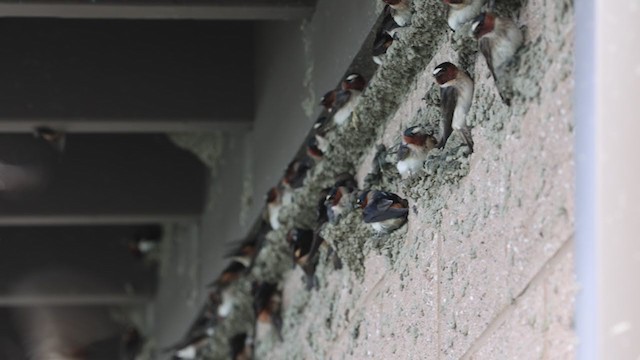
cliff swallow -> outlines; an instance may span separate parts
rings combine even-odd
[[[316,162],[322,160],[322,159],[324,155],[323,151],[319,149],[317,138],[314,136],[310,136],[307,141],[306,148],[306,152],[308,156]]]
[[[218,318],[225,319],[232,313],[234,306],[236,302],[236,298],[229,288],[225,288],[220,291],[219,295],[220,299],[216,311]]]
[[[391,10],[391,14],[394,20],[400,27],[404,27],[410,24],[412,15],[410,0],[383,0],[388,6]]]
[[[397,167],[398,171],[403,178],[406,178],[414,174],[422,168],[429,151],[437,146],[438,140],[432,135],[427,133],[425,129],[420,126],[414,126],[405,130],[403,134],[403,143],[400,147],[398,153],[398,158]]]
[[[340,218],[353,209],[353,196],[356,189],[357,185],[351,174],[343,174],[336,182],[326,197],[325,204],[327,211],[327,217],[330,223],[335,224],[340,220]]]
[[[125,331],[122,335],[121,342],[121,351],[120,351],[122,360],[135,360],[138,355],[141,351],[145,342],[144,339],[136,327],[130,325]]]
[[[514,22],[508,18],[498,17],[495,13],[487,12],[479,15],[474,21],[472,25],[472,32],[474,36],[478,41],[479,48],[484,57],[494,79],[497,81],[498,77],[502,75],[505,65],[512,59],[516,52],[523,44],[523,36],[522,32]],[[508,100],[501,95],[504,102],[508,104]]]
[[[44,126],[39,126],[34,129],[34,136],[45,141],[54,149],[59,153],[63,153],[66,145],[66,133],[62,131],[52,129],[52,128]]]
[[[322,226],[324,223],[328,222],[326,199],[332,188],[328,187],[321,190],[318,202],[316,207],[317,211],[316,223],[318,227]]]
[[[382,32],[377,34],[374,40],[372,51],[372,59],[376,64],[380,65],[384,62],[384,58],[388,49],[393,43],[394,40],[393,37],[385,32]]]
[[[393,193],[375,190],[368,190],[360,193],[358,197],[357,204],[363,211],[363,219],[365,223],[371,224],[374,230],[380,233],[389,233],[401,227],[406,222],[409,210],[408,207],[408,201]]]
[[[295,159],[290,162],[286,169],[282,180],[282,184],[286,187],[292,189],[300,188],[303,184],[303,182],[306,177],[308,171],[311,167],[309,163],[303,159]]]
[[[307,290],[311,289],[315,283],[314,278],[315,272],[315,268],[318,258],[318,253],[320,246],[324,240],[319,236],[319,232],[308,229],[294,228],[287,233],[287,241],[289,244],[292,251],[293,259],[294,263],[299,266],[306,276]]]
[[[164,353],[173,353],[174,357],[180,359],[188,360],[192,360],[196,359],[201,351],[210,341],[210,337],[205,334],[201,334],[196,336],[190,337],[182,341],[163,350]]]
[[[474,82],[466,72],[461,70],[450,62],[446,62],[437,66],[433,72],[436,82],[440,85],[441,103],[441,107],[443,115],[443,121],[441,121],[441,138],[438,147],[444,147],[453,130],[456,130],[463,138],[466,145],[473,151],[473,142],[470,131],[466,120],[466,116],[471,106],[474,88]]]
[[[321,99],[320,104],[328,113],[332,113],[334,110],[334,104],[336,100],[336,95],[338,91],[334,89],[325,93]]]
[[[450,28],[455,31],[459,30],[462,26],[470,21],[480,13],[485,0],[443,0],[444,3],[449,6],[448,19],[448,23]]]
[[[270,225],[273,230],[277,230],[280,228],[281,224],[279,220],[279,213],[283,205],[282,200],[282,191],[277,187],[271,188],[267,194],[266,202],[267,206],[266,211],[268,219]]]
[[[324,154],[328,151],[330,146],[329,142],[326,138],[327,133],[331,130],[330,123],[327,116],[320,116],[316,121],[313,126],[312,133],[315,138],[316,145],[318,149]]]
[[[359,74],[354,73],[347,76],[341,84],[341,89],[333,92],[329,99],[333,98],[328,111],[333,114],[333,121],[336,125],[340,126],[345,124],[351,115],[357,103],[360,96],[366,85],[366,80]],[[323,99],[323,104],[327,102],[326,95]]]
[[[256,319],[256,325],[269,325],[274,328],[281,341],[282,337],[281,331],[282,327],[281,309],[282,299],[281,292],[278,288],[277,284],[265,282],[253,284],[254,308]],[[256,331],[258,334],[258,329]]]
[[[221,273],[215,280],[208,285],[209,288],[214,288],[221,289],[226,287],[241,277],[246,271],[247,267],[243,263],[236,261],[231,261],[230,263]]]
[[[309,258],[310,253],[312,248],[314,236],[314,232],[310,229],[294,228],[288,232],[287,237],[287,241],[292,251],[293,259],[294,263],[300,266],[302,266],[306,264]]]
[[[331,189],[331,190],[327,196],[325,203],[327,208],[327,216],[330,223],[335,224],[352,208],[352,197],[354,189],[349,188],[344,186],[339,186]]]
[[[385,33],[389,35],[394,39],[397,39],[398,32],[401,27],[394,19],[393,15],[393,11],[391,7],[387,5],[384,10],[384,14],[385,14],[378,30],[379,34]]]
[[[251,360],[253,351],[252,347],[253,345],[252,339],[245,333],[241,333],[236,335],[229,339],[230,354],[232,360]]]

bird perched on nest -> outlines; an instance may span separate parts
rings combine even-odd
[[[524,39],[521,29],[509,18],[499,17],[494,12],[481,13],[473,22],[472,27],[473,36],[477,39],[479,48],[485,59],[488,67],[496,83],[503,76],[504,69],[514,56],[518,49],[522,46]],[[509,105],[510,101],[500,91],[500,95],[504,103]]]
[[[281,209],[283,205],[282,194],[282,190],[277,186],[271,188],[268,192],[266,198],[266,217],[272,229],[276,230],[280,228],[281,224],[279,220],[279,214]]]
[[[449,7],[447,21],[449,26],[452,30],[457,31],[479,14],[486,0],[442,0]]]
[[[411,23],[412,13],[411,0],[383,0],[387,5],[390,10],[390,14],[398,26],[403,27],[407,26]]]
[[[337,90],[332,90],[325,94],[321,100],[321,104],[332,116],[333,121],[336,125],[341,126],[345,124],[350,117],[366,85],[366,81],[362,75],[353,72],[344,79],[341,84],[341,88]]]
[[[287,235],[287,242],[289,243],[292,253],[294,263],[301,268],[305,275],[305,280],[308,291],[315,286],[315,270],[318,259],[319,250],[323,240],[320,236],[318,230],[314,231],[314,230],[298,228],[292,228]]]
[[[335,224],[346,214],[353,209],[354,193],[357,188],[357,184],[354,178],[351,174],[341,174],[338,178],[334,185],[330,190],[327,195],[325,202],[327,213],[327,217],[330,223]]]
[[[427,157],[429,151],[437,146],[438,141],[433,135],[428,133],[422,126],[414,126],[404,130],[402,143],[398,151],[398,157],[397,168],[402,178],[408,178],[420,170],[421,170]]]
[[[363,221],[371,225],[374,230],[379,233],[389,233],[394,231],[401,227],[407,220],[409,210],[407,200],[401,198],[397,195],[389,192],[374,190],[364,190],[358,196],[357,204],[363,211]]]
[[[256,339],[262,339],[269,332],[274,331],[280,340],[282,340],[282,321],[281,314],[282,296],[278,284],[266,282],[253,283],[252,291],[254,299],[254,308],[256,319]]]
[[[462,137],[465,144],[473,151],[474,143],[471,136],[471,132],[468,126],[466,118],[472,103],[474,88],[474,82],[468,74],[450,62],[446,62],[438,65],[433,72],[436,82],[440,86],[441,104],[441,108],[443,115],[443,119],[441,122],[441,138],[438,145],[441,148],[445,146],[447,141],[453,130],[456,130]]]

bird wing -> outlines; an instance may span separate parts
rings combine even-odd
[[[403,217],[408,214],[408,209],[401,207],[394,207],[395,202],[389,199],[382,199],[369,206],[364,209],[363,215],[364,223],[369,223],[380,222],[385,220]]]
[[[338,109],[342,108],[350,99],[352,94],[349,90],[341,90],[337,92],[336,97],[333,108],[337,110]]]
[[[441,123],[441,137],[439,147],[443,147],[452,132],[452,123],[457,102],[458,95],[457,90],[453,87],[445,87],[441,89],[441,108],[443,116],[443,119]]]
[[[494,81],[496,81],[496,77],[493,64],[493,60],[491,52],[492,45],[491,42],[492,40],[486,37],[484,37],[480,39],[479,38],[478,43],[480,51],[483,55],[486,61],[486,63],[494,79]]]
[[[500,89],[495,71],[493,64],[493,59],[491,53],[492,44],[492,40],[488,38],[484,37],[479,40],[478,43],[480,51],[483,55],[486,61],[486,63],[490,71],[496,85],[499,94],[501,98],[506,105],[510,105],[510,99],[506,98]]]

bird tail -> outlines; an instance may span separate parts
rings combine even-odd
[[[473,151],[474,143],[472,138],[470,129],[468,127],[464,127],[459,130],[459,131],[462,136],[465,143],[470,149],[472,153]]]

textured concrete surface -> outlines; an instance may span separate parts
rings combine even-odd
[[[455,140],[442,152],[436,151],[428,160],[424,173],[413,179],[385,184],[383,188],[396,191],[409,199],[413,209],[407,228],[383,240],[382,246],[370,245],[375,239],[365,233],[363,275],[346,270],[326,275],[326,286],[301,301],[297,291],[284,292],[295,298],[287,300],[298,309],[286,309],[285,343],[276,345],[270,356],[292,358],[401,358],[424,359],[491,358],[567,358],[573,354],[572,301],[575,290],[570,250],[573,233],[573,212],[572,37],[571,2],[561,2],[551,5],[530,1],[514,14],[520,24],[527,26],[525,46],[509,75],[513,78],[513,104],[510,108],[501,103],[483,59],[472,54],[460,58],[473,45],[455,36],[445,36],[433,58],[414,80],[408,93],[375,142],[391,146],[399,142],[400,131],[412,124],[437,125],[439,114],[433,103],[438,98],[430,71],[440,62],[450,60],[471,65],[467,69],[475,75],[476,89],[470,119],[474,127],[475,153],[467,158],[455,149]],[[368,171],[375,148],[371,145],[369,153],[356,165],[360,181]],[[522,317],[533,323],[531,333],[521,328]],[[548,275],[553,278],[538,285],[532,280]],[[289,281],[299,282],[298,277],[287,277],[285,288],[294,287]],[[520,332],[505,338],[501,333],[512,329]],[[359,235],[354,235],[340,241],[353,241]],[[357,234],[361,227],[350,230]]]
[[[330,135],[332,147],[326,159],[311,170],[303,188],[294,192],[294,203],[280,212],[284,229],[272,231],[252,273],[238,285],[241,293],[251,279],[283,280],[283,343],[275,337],[260,339],[255,349],[258,359],[351,359],[566,358],[574,354],[573,299],[575,289],[572,265],[573,211],[573,131],[571,99],[573,88],[573,21],[571,1],[548,2],[534,0],[508,4],[500,8],[526,27],[525,44],[508,73],[513,106],[507,107],[500,100],[483,58],[477,54],[475,41],[446,31],[442,2],[434,0],[414,1],[416,12],[413,25],[389,51],[387,63],[378,68],[346,128]],[[288,227],[311,224],[319,189],[332,183],[335,175],[347,170],[356,173],[360,184],[369,171],[376,144],[396,145],[404,128],[417,124],[436,128],[441,115],[437,105],[439,95],[430,72],[441,61],[452,61],[466,67],[477,83],[470,115],[476,152],[469,156],[455,134],[445,149],[431,152],[422,172],[404,181],[391,173],[380,187],[408,198],[411,209],[407,226],[387,236],[377,236],[360,221],[360,213],[350,213],[337,224],[323,229],[323,235],[343,260],[344,267],[336,271],[330,262],[322,260],[317,269],[319,289],[304,292],[299,269],[292,270],[284,238]],[[281,102],[258,104],[268,114],[280,114],[283,123],[269,130],[258,122],[250,144],[254,146],[248,172],[259,180],[251,181],[250,192],[257,200],[259,192],[276,183],[279,174],[265,170],[280,162],[284,166],[297,147],[285,142],[279,130],[305,135],[304,129],[295,126],[295,132],[285,125],[303,113],[296,102],[293,109],[276,108]],[[239,312],[226,319],[225,331],[252,327]],[[217,348],[222,343],[217,333],[211,358],[222,358],[226,352]],[[240,299],[237,312],[246,311],[249,298]],[[341,77],[341,71],[335,71],[327,87]],[[258,83],[258,88],[271,89],[271,85]],[[267,82],[279,77],[276,71]]]

